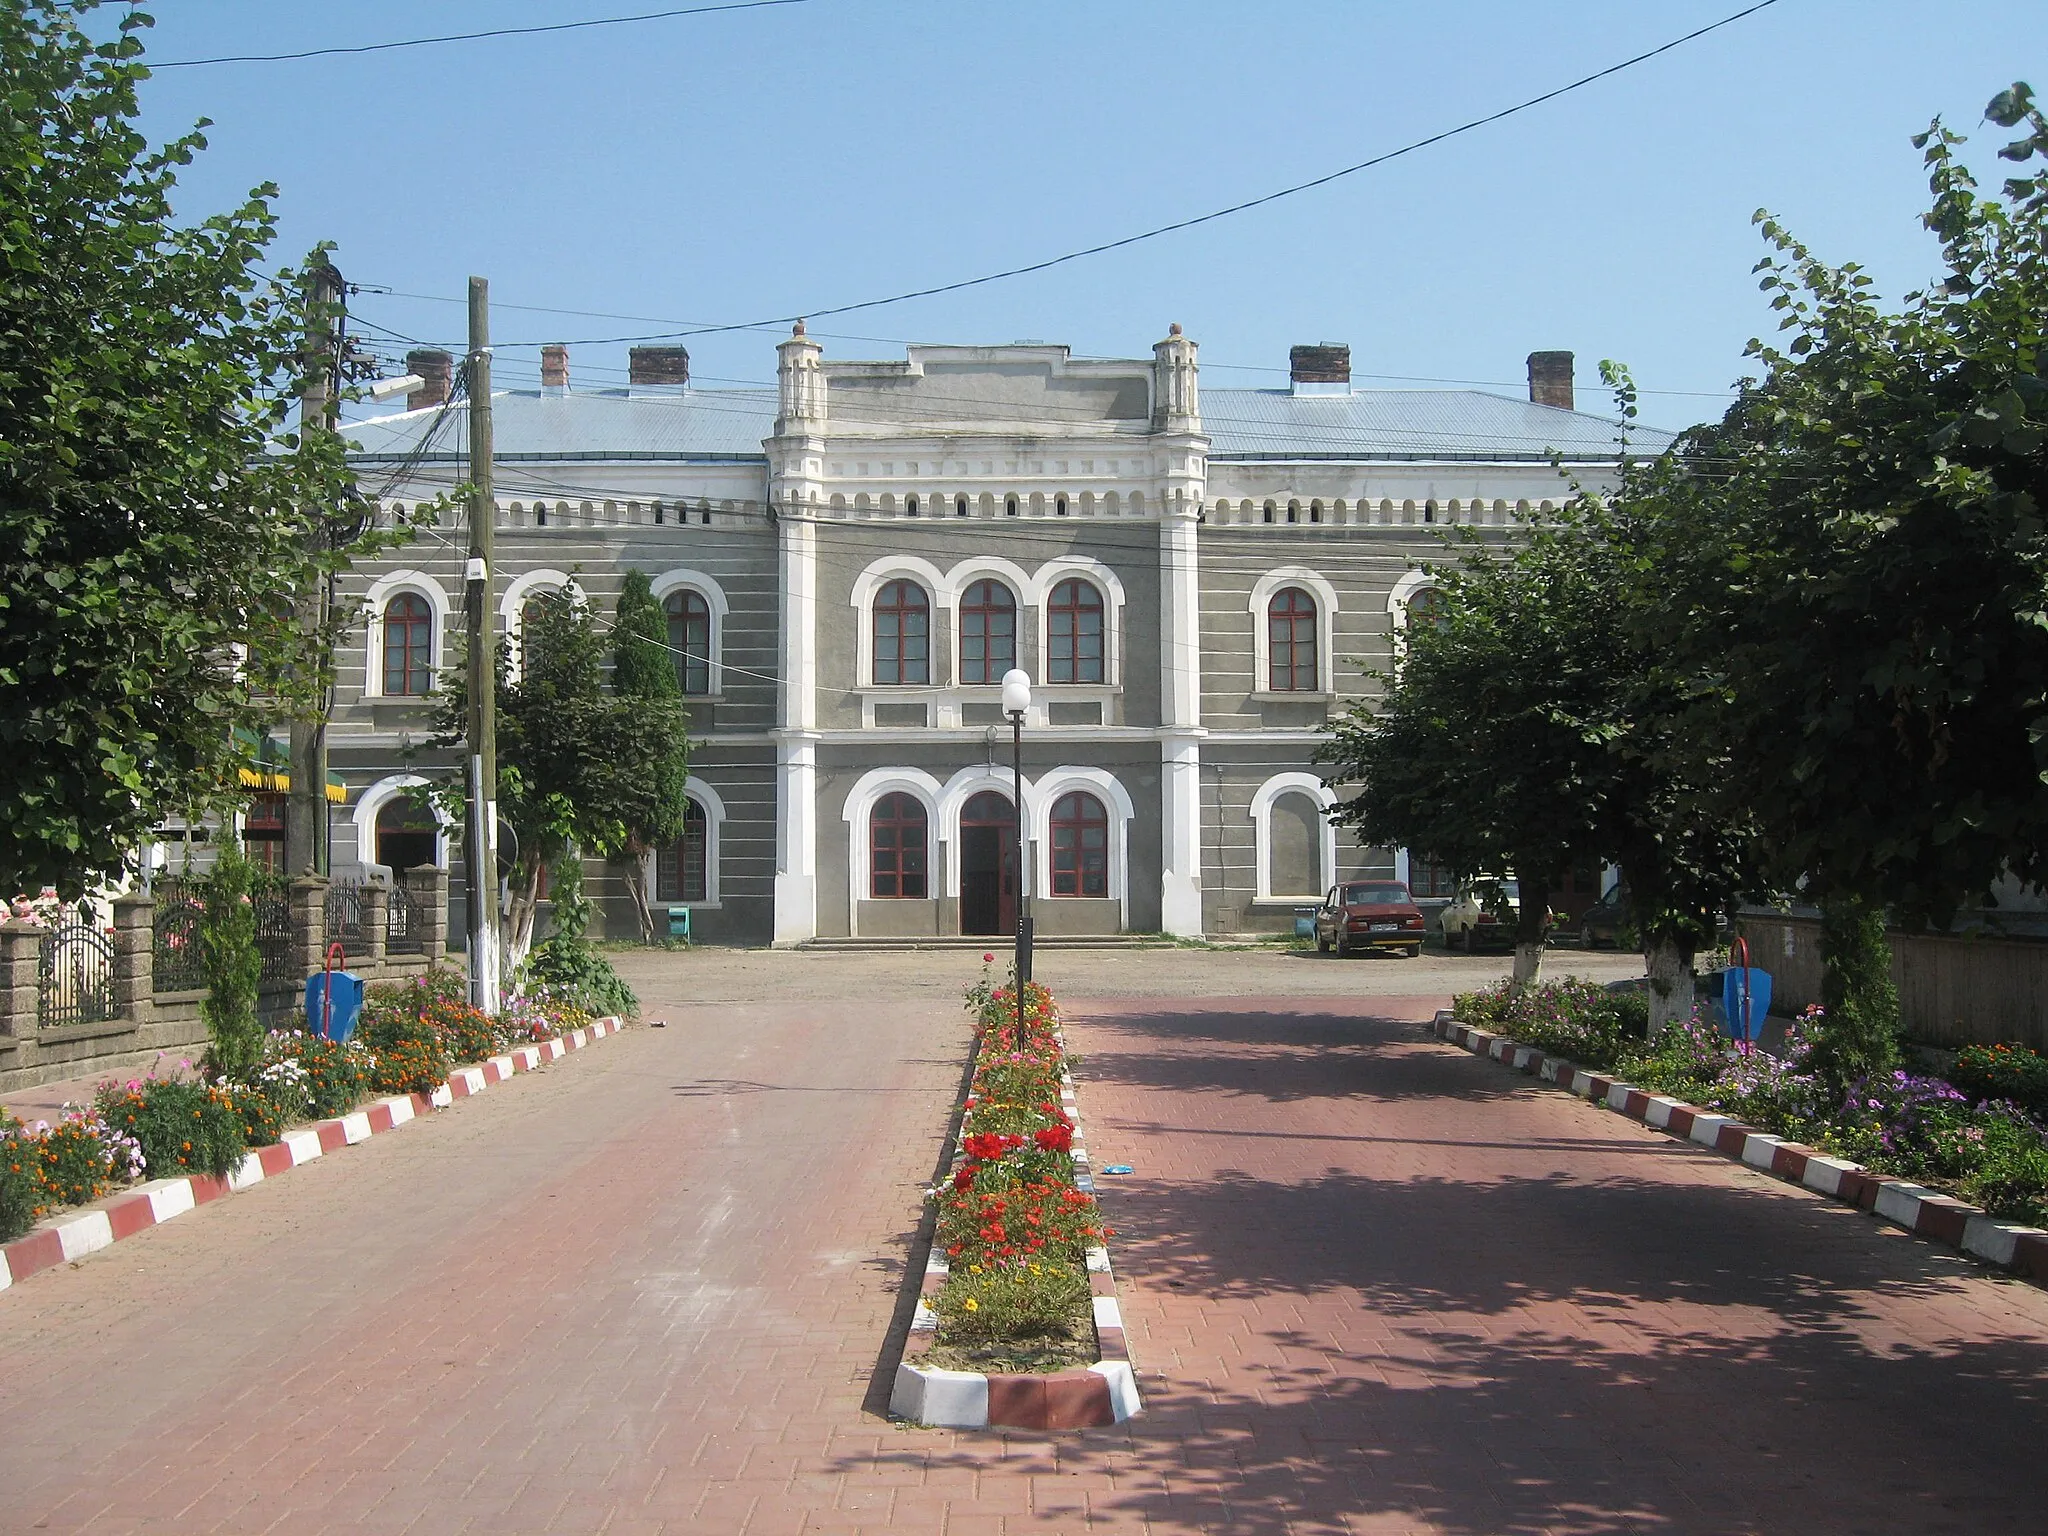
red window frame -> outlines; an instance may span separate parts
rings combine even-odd
[[[1004,674],[1016,665],[1017,608],[1014,596],[1003,582],[985,578],[969,585],[960,607],[959,666],[958,681],[963,684],[999,684]]]
[[[390,697],[423,697],[432,689],[432,609],[424,597],[409,591],[394,595],[385,607],[383,621],[383,693]]]
[[[1301,588],[1289,586],[1274,594],[1268,604],[1269,692],[1316,691],[1318,686],[1317,649],[1317,610],[1314,598]]]
[[[1074,791],[1061,796],[1052,808],[1050,820],[1052,894],[1056,897],[1107,897],[1109,817],[1101,801],[1090,792]]]
[[[710,604],[702,594],[690,589],[682,589],[670,594],[664,601],[668,640],[681,689],[685,696],[702,696],[711,693],[711,670],[712,626]]]
[[[1048,683],[1099,684],[1105,680],[1105,603],[1099,588],[1081,577],[1068,577],[1055,585],[1047,605],[1047,679]]]
[[[708,821],[703,807],[693,799],[686,803],[683,836],[675,843],[658,851],[656,859],[656,901],[686,903],[708,901]]]
[[[1418,899],[1441,899],[1455,895],[1457,884],[1456,876],[1449,866],[1438,863],[1431,857],[1410,852],[1408,885],[1412,897]]]
[[[873,660],[873,682],[878,685],[923,685],[929,682],[930,601],[923,588],[913,581],[898,579],[886,583],[877,595],[872,612]]]
[[[924,805],[914,795],[900,791],[883,796],[871,811],[869,829],[870,865],[870,896],[874,899],[926,899],[927,883],[929,819]]]

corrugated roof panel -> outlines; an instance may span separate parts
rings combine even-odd
[[[494,449],[500,457],[549,459],[741,457],[759,461],[764,455],[763,440],[774,432],[775,391],[692,390],[670,395],[639,395],[618,391],[588,391],[545,396],[536,391],[492,392]],[[464,453],[467,439],[467,412],[459,408],[445,412],[426,410],[346,425],[342,430],[363,457],[402,458],[417,450],[423,437],[439,422],[428,452],[434,457]]]

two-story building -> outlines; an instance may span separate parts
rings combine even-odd
[[[900,361],[836,361],[800,326],[779,347],[775,390],[693,387],[682,348],[636,347],[626,388],[571,389],[566,348],[545,351],[540,388],[493,393],[498,524],[492,605],[499,632],[514,636],[534,592],[574,581],[607,616],[624,570],[645,570],[663,604],[693,737],[689,834],[636,870],[591,865],[588,880],[618,932],[630,928],[624,879],[643,880],[654,903],[691,907],[695,934],[714,941],[1005,933],[1014,925],[1016,818],[1021,797],[1034,916],[1040,933],[1236,933],[1285,927],[1295,907],[1351,873],[1398,874],[1428,896],[1442,877],[1417,854],[1353,846],[1323,815],[1334,799],[1310,760],[1326,722],[1369,691],[1409,615],[1426,609],[1442,529],[1509,530],[1515,510],[1570,494],[1553,460],[1595,485],[1617,455],[1617,423],[1574,410],[1570,353],[1532,354],[1527,400],[1479,390],[1356,390],[1346,346],[1294,347],[1286,388],[1203,389],[1194,344],[1175,325],[1147,359],[1077,359],[1062,345],[912,346]],[[402,791],[423,765],[430,693],[459,623],[467,532],[459,512],[353,577],[366,618],[342,666],[329,753],[349,797],[337,817],[333,867],[461,864],[454,829],[424,824]],[[407,360],[428,382],[403,413],[349,426],[360,483],[387,510],[412,505],[466,479],[466,411],[448,399],[449,357],[421,351]],[[1015,665],[1034,679],[1019,797],[998,682]]]

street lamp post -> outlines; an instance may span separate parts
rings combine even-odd
[[[1022,727],[1031,699],[1030,678],[1021,668],[1014,668],[1005,673],[1001,686],[1001,708],[1011,721],[1013,738],[1013,791],[1015,800],[1017,905],[1016,909],[1015,964],[1019,1047],[1024,1039],[1025,991],[1031,975],[1031,926],[1021,763]]]

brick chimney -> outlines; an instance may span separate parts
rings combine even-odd
[[[435,349],[417,349],[408,352],[405,359],[407,372],[419,376],[423,382],[421,388],[408,394],[406,403],[408,411],[444,405],[450,396],[453,366],[453,356],[447,351]]]
[[[675,392],[687,385],[689,374],[689,362],[687,350],[680,346],[634,346],[629,351],[629,387],[636,391]]]
[[[1351,378],[1349,344],[1324,343],[1296,345],[1290,348],[1290,375],[1294,393],[1349,394]]]
[[[564,344],[546,344],[541,349],[541,386],[544,395],[565,395],[569,388],[568,347]]]
[[[1532,403],[1570,410],[1575,409],[1574,380],[1574,354],[1569,351],[1540,351],[1529,354],[1527,361],[1529,396]]]

